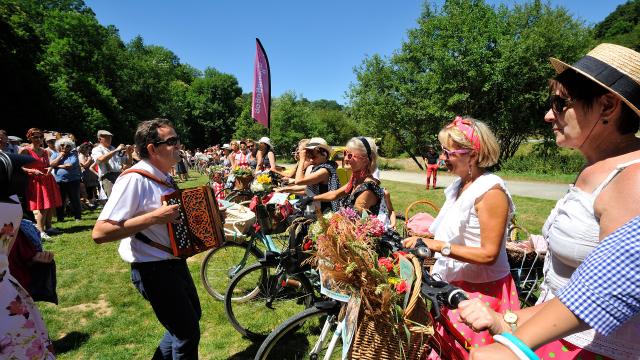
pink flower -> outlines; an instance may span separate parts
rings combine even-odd
[[[5,308],[9,311],[9,315],[12,316],[19,315],[23,315],[28,320],[29,314],[27,307],[22,303],[22,299],[18,296],[16,296],[15,300],[11,301],[9,305]]]
[[[32,320],[26,320],[22,327],[26,329],[36,328],[35,327],[35,322]]]
[[[386,269],[388,273],[392,271],[394,266],[393,261],[389,258],[385,257],[383,258],[379,258],[378,261],[378,266]]]
[[[30,358],[28,359],[37,359],[41,358],[44,353],[44,346],[40,338],[35,338],[32,343],[30,347],[27,349],[25,354]]]
[[[407,281],[403,280],[396,284],[395,289],[398,294],[402,294],[406,292],[408,287],[406,282]]]

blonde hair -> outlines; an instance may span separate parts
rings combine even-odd
[[[367,150],[363,142],[363,138],[367,142],[370,148],[371,152],[370,157],[369,171],[372,175],[377,167],[377,146],[373,138],[367,137],[353,137],[346,143],[346,147],[349,148],[358,150],[362,155],[366,156],[368,155]]]
[[[496,137],[488,126],[483,122],[470,117],[464,117],[464,119],[469,121],[479,139],[480,147],[477,151],[478,155],[478,167],[483,168],[487,168],[497,163],[500,155],[500,147]],[[466,137],[464,133],[455,126],[450,127],[446,126],[439,132],[438,137],[440,143],[445,146],[455,143],[458,147],[466,149],[475,150],[471,141]]]

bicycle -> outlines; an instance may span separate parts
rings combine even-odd
[[[340,317],[345,304],[334,300],[317,302],[310,308],[290,318],[275,329],[265,340],[261,345],[254,360],[281,359],[341,359],[341,351],[336,352],[341,335],[343,323]],[[430,313],[435,321],[439,321],[449,333],[456,334],[450,328],[447,322],[442,319],[440,308],[444,306],[455,310],[460,302],[467,299],[466,295],[461,289],[442,281],[435,280],[423,268],[422,272],[421,295],[431,301]],[[423,261],[432,254],[427,247],[420,246],[409,251]],[[433,348],[438,348],[437,342],[434,337],[430,337],[427,344]],[[464,344],[464,339],[455,338],[460,344]]]
[[[278,246],[271,235],[265,233],[265,226],[256,231],[254,227],[249,233],[244,234],[236,228],[232,235],[234,241],[225,241],[222,246],[211,250],[207,253],[201,264],[200,274],[201,280],[205,289],[214,299],[223,301],[226,290],[232,278],[248,265],[255,264],[264,256],[265,252],[280,253],[282,246]],[[231,202],[239,197],[247,197],[251,198],[264,195],[262,192],[258,193],[250,190],[232,190],[230,198],[225,201]],[[248,205],[251,201],[240,201],[238,205]]]
[[[307,227],[313,220],[298,216],[293,222],[290,229],[289,246],[280,253],[266,251],[264,258],[257,263],[247,267],[231,280],[225,296],[225,313],[232,326],[245,337],[251,340],[262,340],[278,325],[292,315],[310,307],[317,299],[315,291],[319,286],[319,277],[307,266],[302,264],[306,256],[300,249],[301,239],[306,235]],[[300,232],[298,227],[304,227]]]

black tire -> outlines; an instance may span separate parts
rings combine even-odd
[[[240,334],[253,341],[262,340],[281,323],[293,315],[311,306],[314,298],[313,288],[309,281],[304,274],[286,275],[287,278],[298,282],[295,286],[280,287],[276,265],[255,264],[242,270],[230,283],[225,296],[225,313],[231,324]],[[267,297],[278,291],[270,305],[267,302]]]
[[[220,247],[209,251],[203,260],[200,271],[201,279],[204,287],[209,294],[214,298],[223,302],[225,292],[232,278],[242,270],[238,267],[247,250],[248,243],[240,243],[226,242]],[[263,253],[257,247],[252,247],[244,267],[245,268],[254,264],[259,264],[257,260],[263,257]]]
[[[337,324],[337,313],[336,308],[324,308],[312,307],[288,319],[275,329],[264,341],[261,345],[255,357],[255,360],[288,359],[323,359],[327,350],[327,348]],[[316,344],[319,340],[322,328],[326,321],[330,322],[330,328],[317,353],[310,354]],[[341,355],[342,347],[339,341],[330,357],[332,359],[341,359]]]
[[[252,200],[253,194],[247,191],[232,190],[232,192],[224,199],[227,201],[235,203],[240,203],[249,202]]]

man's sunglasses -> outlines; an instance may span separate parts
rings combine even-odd
[[[449,159],[451,155],[458,154],[466,154],[471,152],[473,150],[467,149],[449,150],[443,147],[442,150],[447,160],[448,159]]]
[[[562,97],[563,96],[557,95],[551,95],[549,99],[550,107],[553,111],[554,113],[559,114],[563,113],[565,111],[570,108],[574,105],[574,101],[570,99]]]
[[[171,137],[167,139],[162,141],[157,141],[153,143],[155,146],[159,146],[160,145],[165,144],[169,146],[174,146],[180,143],[180,138],[178,137]]]

